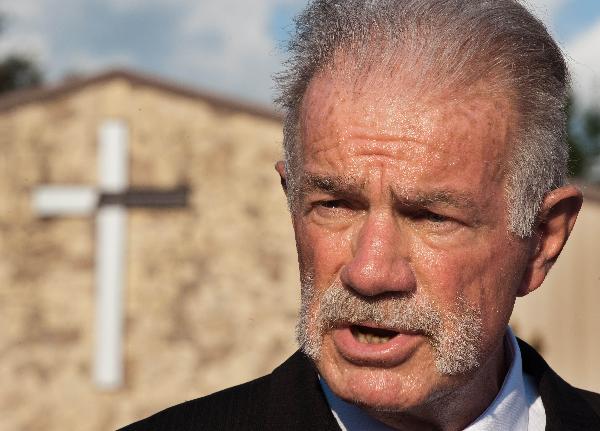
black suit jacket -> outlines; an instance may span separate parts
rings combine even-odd
[[[172,407],[122,429],[122,431],[153,430],[251,430],[304,431],[309,430],[340,431],[339,427],[330,410],[320,386],[316,372],[311,363],[302,353],[297,352],[270,374],[259,379]],[[524,371],[534,377],[545,408],[547,421],[546,431],[558,430],[581,431],[600,430],[600,395],[572,387],[556,374],[533,348],[519,340],[522,355]]]

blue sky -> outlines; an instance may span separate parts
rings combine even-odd
[[[556,13],[554,26],[556,33],[566,40],[576,37],[579,31],[592,25],[600,19],[600,2],[597,0],[575,0],[577,1],[566,2]]]
[[[279,69],[283,57],[278,47],[292,29],[291,18],[306,4],[303,0],[0,0],[0,11],[8,17],[8,26],[0,39],[0,56],[16,51],[29,55],[40,63],[50,81],[58,81],[70,73],[92,73],[116,66],[131,68],[185,83],[199,88],[266,105],[270,105],[273,95],[271,75]],[[585,103],[600,102],[600,0],[528,0],[528,4],[548,26],[567,54],[575,80],[575,89]]]

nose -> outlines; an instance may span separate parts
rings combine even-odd
[[[416,280],[406,255],[407,246],[403,242],[399,227],[391,214],[369,214],[352,238],[352,258],[342,269],[340,275],[341,282],[347,287],[364,296],[375,296],[381,294],[395,292],[409,292],[416,289]]]

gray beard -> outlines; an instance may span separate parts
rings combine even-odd
[[[323,294],[318,304],[313,304],[316,299],[313,276],[304,276],[302,280],[302,296],[300,312],[296,327],[296,339],[301,350],[316,362],[320,357],[323,338],[326,333],[337,326],[371,322],[389,329],[422,333],[427,337],[433,349],[436,369],[442,375],[455,375],[467,373],[479,367],[481,322],[480,312],[462,298],[458,299],[453,311],[442,313],[433,301],[424,295],[408,294],[389,294],[384,296],[366,297],[343,287],[339,281],[334,282]]]

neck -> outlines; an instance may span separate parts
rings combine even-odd
[[[440,395],[423,405],[409,411],[397,412],[378,412],[370,411],[369,414],[378,420],[391,427],[398,430],[428,430],[457,431],[462,430],[479,417],[494,400],[500,390],[510,365],[510,358],[503,338],[502,341],[484,364],[472,375],[459,382],[456,389]]]

